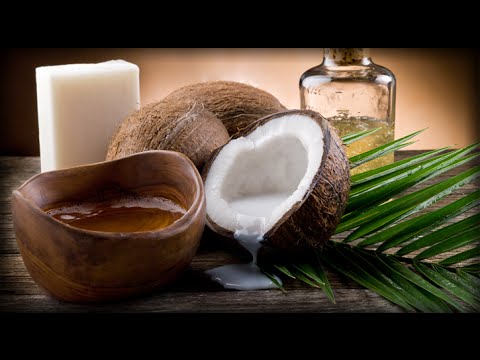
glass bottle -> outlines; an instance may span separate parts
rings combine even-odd
[[[347,155],[350,157],[374,148],[394,140],[396,80],[394,74],[386,68],[372,62],[367,48],[325,48],[323,60],[321,64],[306,71],[300,78],[300,85],[301,108],[317,111],[331,122],[340,132],[341,136],[355,132],[372,129],[379,127],[377,132],[347,146]],[[361,172],[391,163],[394,159],[393,153],[364,164],[354,169],[352,174]]]

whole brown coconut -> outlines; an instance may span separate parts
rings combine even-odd
[[[214,232],[227,237],[233,237],[239,223],[238,213],[256,217],[266,203],[261,201],[269,196],[284,196],[285,201],[276,207],[265,210],[264,216],[272,218],[266,222],[263,244],[267,247],[297,253],[306,249],[319,248],[333,235],[347,204],[350,187],[350,178],[349,165],[343,144],[335,129],[318,113],[306,110],[292,110],[267,116],[260,119],[245,130],[241,135],[246,137],[233,140],[217,150],[205,166],[203,172],[207,202],[207,224]],[[252,199],[251,207],[246,206],[246,199]],[[296,195],[295,190],[304,189]],[[300,131],[296,126],[305,128]]]
[[[171,150],[183,152],[193,161],[197,168],[201,169],[204,163],[211,155],[213,151],[227,142],[230,136],[236,137],[240,131],[261,117],[286,109],[275,97],[268,93],[255,87],[240,83],[227,81],[213,81],[185,86],[175,91],[162,100],[146,105],[123,121],[114,135],[110,143],[106,159],[111,160],[138,152],[149,150]]]
[[[201,103],[209,110],[215,114],[224,124],[232,138],[236,138],[249,125],[260,118],[286,109],[274,96],[267,92],[252,86],[241,83],[229,81],[212,81],[185,86],[175,91],[166,97],[164,101],[179,102],[189,99]]]
[[[201,169],[214,150],[228,142],[229,135],[221,121],[211,112],[206,109],[201,103],[185,101],[178,102],[161,100],[162,101],[146,105],[125,119],[110,142],[106,159],[111,160],[147,150],[168,150],[182,152],[190,158],[197,168]]]

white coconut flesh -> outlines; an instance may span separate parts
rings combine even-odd
[[[305,115],[291,114],[273,119],[258,127],[248,135],[231,141],[223,147],[211,165],[205,183],[205,190],[207,202],[207,213],[211,221],[222,228],[230,231],[237,235],[255,235],[262,238],[296,203],[304,198],[321,164],[323,153],[323,131],[316,121]]]

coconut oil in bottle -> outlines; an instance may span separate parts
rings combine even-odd
[[[321,64],[306,71],[300,79],[300,90],[301,108],[317,111],[331,122],[339,131],[341,136],[357,132],[379,128],[376,132],[347,146],[347,156],[351,157],[372,149],[394,140],[395,114],[395,102],[396,82],[394,74],[388,69],[374,63],[370,58],[369,49],[361,48],[325,48],[323,60]],[[392,153],[366,163],[352,170],[352,174],[358,173],[392,163],[395,159]]]

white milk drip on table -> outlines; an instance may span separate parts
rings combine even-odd
[[[247,264],[237,264],[221,266],[205,272],[214,280],[226,288],[240,290],[250,290],[271,289],[277,287],[268,276],[262,273],[261,269],[257,265],[257,256],[258,252],[261,247],[261,242],[265,233],[265,225],[266,221],[265,217],[254,216],[257,211],[260,214],[265,214],[266,210],[273,210],[286,196],[282,194],[256,196],[254,202],[252,197],[235,200],[230,203],[231,207],[238,211],[253,213],[252,215],[240,214],[237,215],[237,225],[234,237],[240,244],[252,254],[252,262]],[[254,208],[247,205],[252,203],[256,204]],[[280,285],[282,281],[277,277],[275,277]]]

